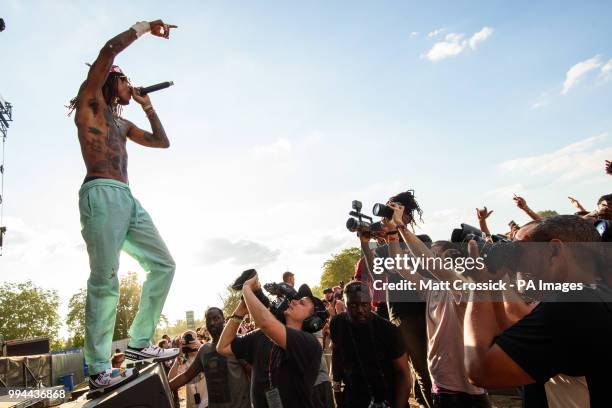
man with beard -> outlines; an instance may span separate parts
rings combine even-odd
[[[371,296],[368,288],[363,282],[353,281],[346,286],[344,293],[348,313],[340,314],[332,318],[330,325],[333,367],[342,367],[342,372],[333,371],[334,387],[342,381],[345,385],[342,402],[336,401],[339,407],[366,408],[373,402],[389,407],[405,408],[408,402],[411,379],[407,356],[399,329],[387,320],[380,317],[371,311]]]
[[[217,352],[216,347],[224,327],[225,323],[223,311],[216,307],[210,307],[205,314],[206,327],[212,338],[212,343],[207,343],[201,346],[192,365],[183,373],[170,380],[170,389],[175,390],[185,385],[203,371],[207,383],[209,408],[250,408],[249,381],[245,369],[246,364],[232,356],[226,357]]]
[[[128,183],[126,143],[128,139],[143,146],[154,148],[169,148],[169,140],[148,95],[140,95],[120,68],[113,64],[115,57],[141,36],[149,32],[156,37],[169,38],[170,30],[177,27],[157,20],[150,22],[141,21],[108,41],[100,51],[78,93],[70,102],[70,112],[75,111],[75,123],[86,169],[86,176],[79,192],[79,208],[82,231],[89,257],[90,273],[87,285],[84,356],[90,375],[89,385],[91,389],[115,387],[132,377],[133,371],[128,369],[117,374],[111,367],[110,355],[119,295],[118,269],[120,252],[123,250],[138,261],[147,274],[142,290],[138,311],[129,329],[130,340],[124,355],[131,360],[153,359],[157,361],[171,360],[178,354],[178,350],[162,348],[151,344],[175,271],[175,263],[149,214],[133,196]],[[150,123],[151,132],[141,129],[121,116],[122,107],[128,105],[132,98],[141,106]]]

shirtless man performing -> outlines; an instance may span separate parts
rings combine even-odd
[[[132,370],[112,370],[110,358],[119,292],[118,268],[120,251],[123,250],[136,259],[148,274],[142,288],[139,309],[129,330],[130,341],[124,355],[133,360],[151,358],[161,361],[176,357],[179,349],[162,349],[151,343],[175,270],[175,263],[149,215],[132,195],[128,185],[126,139],[147,147],[169,148],[169,140],[148,96],[140,96],[120,69],[112,63],[114,58],[139,37],[148,32],[158,37],[169,38],[170,29],[176,27],[157,20],[152,22],[140,22],[108,41],[101,50],[78,94],[71,102],[70,109],[76,111],[75,122],[87,173],[79,194],[79,206],[83,237],[86,243],[90,264],[90,274],[87,284],[86,325],[84,353],[90,376],[90,389],[106,388],[127,381],[133,374]],[[128,105],[131,98],[141,105],[150,123],[153,132],[144,131],[120,116],[121,106]]]

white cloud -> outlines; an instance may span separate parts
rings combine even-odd
[[[414,38],[418,37],[420,33],[415,31],[411,32],[409,36],[411,39]]]
[[[437,28],[439,29],[435,29],[427,34],[428,37],[431,38],[435,37],[436,36],[446,30],[446,28]]]
[[[283,138],[279,138],[277,141],[271,144],[255,147],[254,151],[256,155],[275,155],[289,152],[292,148],[291,142]]]
[[[324,254],[329,254],[339,247],[347,244],[349,240],[346,237],[346,233],[344,237],[335,237],[327,235],[320,238],[319,242],[311,247],[306,249],[304,252],[307,254],[315,255]]]
[[[612,79],[612,59],[610,59],[606,64],[602,66],[600,76],[605,80],[607,80]]]
[[[494,30],[490,27],[483,27],[481,30],[473,34],[469,41],[470,46],[472,49],[476,49],[477,44],[486,40],[491,36]]]
[[[541,108],[547,105],[548,105],[550,97],[548,92],[542,92],[538,98],[537,97],[536,101],[531,104],[530,109],[534,109],[533,110]]]
[[[493,29],[489,27],[483,27],[481,30],[475,33],[467,41],[465,33],[450,33],[446,35],[444,41],[437,42],[433,46],[427,53],[425,57],[433,62],[439,61],[446,58],[458,55],[467,49],[468,45],[469,45],[471,49],[475,49],[477,45],[490,37],[493,32]]]
[[[563,84],[563,88],[561,94],[565,94],[574,86],[589,72],[600,67],[602,65],[599,54],[594,56],[594,57],[578,63],[574,65],[567,71],[565,80]]]
[[[515,194],[519,195],[523,194],[525,190],[524,186],[520,183],[516,183],[511,185],[503,186],[497,188],[493,190],[488,191],[483,194],[484,197],[489,197],[507,199]]]
[[[428,52],[426,56],[429,60],[435,62],[449,57],[458,55],[465,49],[467,42],[464,38],[464,34],[450,33],[445,37],[445,41],[439,42],[435,44]]]
[[[273,262],[278,259],[280,252],[278,249],[272,249],[264,245],[257,242],[245,240],[231,241],[224,238],[208,239],[203,249],[200,254],[200,260],[204,263],[209,264],[213,264],[224,261],[230,261],[232,264],[242,266],[262,266]]]
[[[525,174],[530,176],[543,175],[552,175],[561,180],[568,181],[594,174],[603,173],[603,164],[605,160],[612,156],[612,147],[604,147],[600,145],[607,140],[608,134],[603,132],[603,134],[585,139],[568,145],[550,153],[514,159],[504,162],[499,165],[500,169],[507,172]]]

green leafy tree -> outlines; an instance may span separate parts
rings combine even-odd
[[[84,346],[85,330],[85,310],[87,293],[86,289],[82,288],[70,298],[68,306],[68,313],[66,321],[66,325],[70,334],[70,338],[68,339],[67,346],[71,348],[79,348]]]
[[[543,210],[537,212],[538,215],[543,218],[546,218],[559,215],[556,211],[552,210]]]
[[[236,291],[231,288],[231,286],[227,286],[225,294],[220,296],[223,305],[222,307],[224,314],[227,317],[231,316],[236,308],[239,304],[241,299],[242,294],[240,291]]]
[[[141,288],[136,272],[128,272],[128,274],[120,279],[120,294],[117,309],[116,319],[113,337],[113,340],[118,340],[128,338],[128,331],[137,313],[141,294]]]
[[[347,282],[351,280],[355,270],[355,265],[361,256],[361,249],[357,247],[352,247],[342,250],[340,253],[332,255],[330,259],[326,260],[323,265],[323,271],[320,282],[319,288],[326,288],[335,286],[341,281]]]
[[[6,340],[37,337],[49,337],[54,351],[62,346],[59,336],[60,318],[58,313],[59,297],[56,290],[45,290],[34,285],[32,280],[20,283],[5,283],[0,286],[0,332]]]
[[[311,290],[314,296],[318,298],[323,298],[323,289],[320,285],[316,285],[311,287]]]

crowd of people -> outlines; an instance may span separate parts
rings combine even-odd
[[[511,220],[508,231],[492,235],[486,222],[493,212],[485,207],[475,211],[484,242],[542,243],[547,250],[514,252],[515,260],[494,273],[486,268],[463,274],[445,267],[403,269],[386,267],[383,273],[372,273],[376,258],[394,258],[398,255],[445,259],[465,256],[477,258],[482,247],[474,240],[464,243],[431,240],[427,235],[416,235],[413,227],[423,214],[411,190],[390,197],[386,204],[393,212],[382,220],[383,230],[360,229],[357,234],[363,252],[350,282],[324,289],[322,300],[315,297],[306,285],[302,285],[287,305],[281,318],[256,296],[261,287],[256,274],[242,285],[242,301],[228,318],[219,307],[207,310],[205,330],[183,333],[178,342],[181,353],[168,373],[172,390],[188,385],[188,407],[311,407],[324,408],[407,407],[410,400],[422,407],[491,407],[490,390],[514,389],[525,407],[595,407],[608,405],[607,387],[612,358],[608,345],[612,339],[612,293],[608,284],[606,252],[586,252],[580,248],[602,242],[602,231],[594,226],[601,220],[612,220],[612,194],[601,196],[594,211],[585,208],[573,197],[568,198],[577,211],[571,214],[543,216],[529,207],[524,197],[514,196],[515,205],[532,219],[522,227]],[[522,275],[554,282],[568,281],[585,285],[579,294],[553,290],[537,300],[517,290],[501,295],[485,290],[475,302],[473,292],[432,285],[415,285],[416,290],[391,291],[389,284],[403,282],[448,282],[459,279],[476,283],[494,278],[511,283]],[[296,275],[285,271],[282,281],[293,288]],[[385,289],[375,288],[376,280],[386,282]],[[606,172],[612,175],[612,164],[606,161]]]

